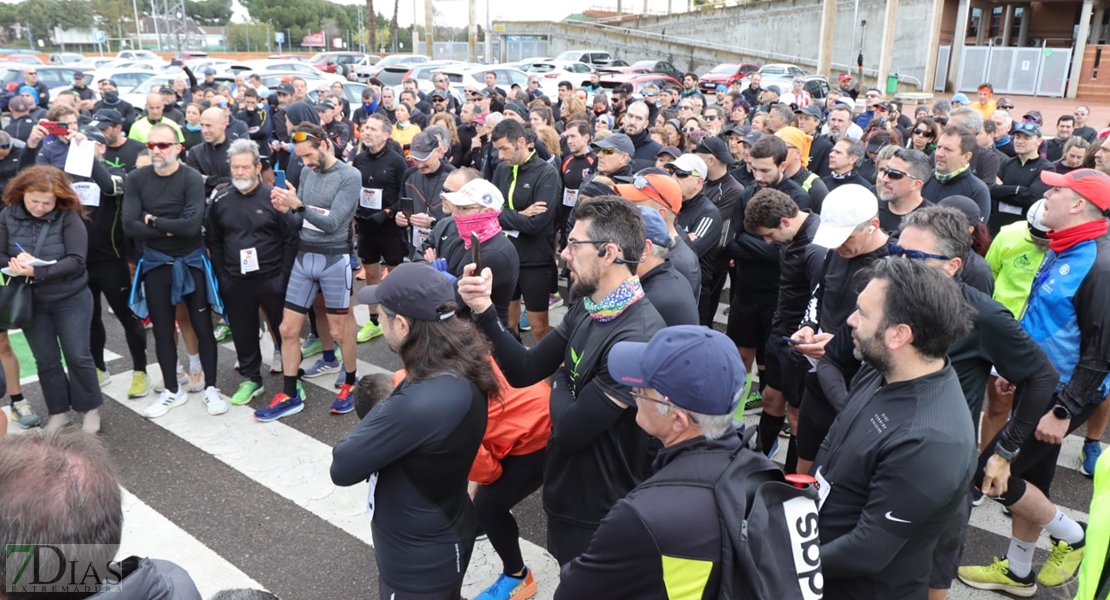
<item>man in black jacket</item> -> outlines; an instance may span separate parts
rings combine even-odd
[[[691,247],[698,256],[702,280],[701,290],[699,294],[699,314],[703,314],[702,325],[710,325],[715,311],[709,311],[707,323],[701,308],[701,302],[707,302],[712,290],[711,284],[722,233],[722,220],[720,212],[703,192],[704,184],[708,169],[703,160],[696,154],[685,154],[665,165],[677,182],[682,193],[682,208],[676,219],[676,227],[687,234]]]
[[[815,104],[811,104],[805,107],[795,110],[795,121],[799,129],[812,138],[812,142],[809,151],[807,168],[822,178],[829,176],[831,172],[829,161],[829,156],[833,148],[835,140],[829,136],[820,134],[820,128],[824,115],[820,107]]]
[[[283,315],[286,283],[298,250],[299,232],[292,220],[286,218],[273,207],[270,199],[271,187],[261,181],[261,159],[256,141],[236,139],[227,149],[231,185],[217,192],[208,212],[206,239],[214,271],[219,281],[228,321],[235,323],[232,334],[239,365],[239,373],[244,379],[230,399],[232,404],[243,405],[264,394],[261,373],[261,355],[259,347],[259,309],[265,313],[272,331],[279,331]]]
[[[630,104],[623,118],[623,131],[631,140],[635,149],[633,156],[632,167],[633,172],[645,168],[654,166],[656,155],[663,146],[651,138],[648,131],[651,126],[650,117],[650,109],[642,100]]]
[[[843,185],[850,184],[860,185],[875,193],[874,185],[859,174],[857,167],[859,163],[863,158],[865,146],[862,142],[844,136],[835,143],[827,157],[827,168],[828,174],[821,179],[830,192]]]
[[[227,117],[220,107],[210,107],[201,114],[201,132],[205,141],[189,150],[186,162],[187,166],[191,167],[204,177],[205,194],[209,199],[217,187],[230,181],[231,175],[227,157],[227,152],[231,142],[226,138]]]
[[[818,286],[827,249],[812,243],[820,223],[819,215],[800,209],[788,195],[775,190],[761,190],[753,198],[745,213],[744,228],[747,232],[779,247],[780,265],[779,292],[766,350],[766,385],[763,392],[763,412],[759,424],[759,437],[762,450],[769,455],[773,453],[785,417],[789,416],[792,430],[797,431],[797,410],[801,403],[804,377],[809,365],[781,339],[794,333],[802,323],[812,292]],[[791,473],[795,467],[788,456],[786,470]]]
[[[992,235],[997,235],[1001,227],[1020,220],[1025,220],[1028,209],[1034,203],[1044,197],[1050,188],[1040,180],[1041,171],[1055,172],[1055,164],[1038,154],[1042,138],[1040,127],[1034,123],[1021,123],[1016,126],[1012,134],[1016,156],[1005,160],[999,173],[1000,183],[990,189],[992,199],[995,204],[989,222],[989,228]]]
[[[407,170],[402,180],[401,198],[411,198],[413,202],[413,214],[409,217],[399,210],[394,213],[394,219],[397,225],[406,230],[406,244],[411,244],[408,249],[413,250],[419,248],[430,233],[436,221],[446,216],[443,210],[441,196],[445,179],[455,168],[448,162],[444,160],[437,136],[430,132],[421,132],[413,139],[409,156],[417,168]]]
[[[646,236],[645,250],[637,271],[645,293],[659,312],[668,327],[679,325],[699,325],[696,297],[690,292],[688,281],[676,271],[672,263],[667,258],[673,242],[669,236],[666,224],[658,210],[641,204],[638,207],[644,220]]]
[[[988,223],[992,212],[990,191],[984,183],[972,173],[970,163],[973,153],[978,146],[975,135],[963,131],[952,125],[947,125],[938,141],[934,155],[935,169],[933,176],[926,180],[920,194],[931,202],[936,203],[950,196],[961,195],[971,198],[979,206],[983,221]]]
[[[501,227],[511,239],[519,254],[519,290],[510,306],[509,323],[520,323],[520,300],[523,299],[528,323],[537,342],[549,333],[548,317],[549,295],[556,291],[557,273],[553,254],[555,225],[555,218],[562,199],[562,186],[559,172],[551,165],[539,159],[534,151],[527,147],[524,126],[508,118],[494,128],[490,139],[503,162],[496,169],[493,180],[505,199],[507,208],[502,210],[499,218]]]
[[[588,597],[598,590],[620,590],[623,596],[633,598],[655,598],[676,597],[667,592],[676,588],[697,590],[693,597],[717,598],[721,581],[721,530],[713,490],[693,485],[650,485],[651,478],[613,506],[585,553],[564,568],[554,598],[572,600]],[[726,335],[693,325],[660,329],[648,343],[620,342],[609,353],[608,367],[617,379],[635,387],[639,426],[664,445],[655,462],[658,476],[674,477],[688,469],[682,455],[711,451],[735,451],[737,442],[730,417],[744,382],[744,369]],[[712,371],[716,376],[706,379],[698,374]],[[681,507],[680,511],[659,510],[660,507]],[[687,364],[698,364],[700,369],[683,368]]]
[[[272,182],[273,175],[272,171],[271,150],[269,144],[269,139],[271,135],[272,125],[268,112],[263,108],[259,106],[259,99],[257,91],[250,87],[246,87],[244,93],[244,100],[242,108],[234,117],[247,125],[249,138],[258,145],[262,168],[262,175],[264,180]]]
[[[974,314],[954,281],[918,260],[876,260],[874,277],[858,297],[858,308],[849,319],[856,350],[868,362],[855,378],[846,410],[837,417],[816,460],[816,476],[821,486],[820,520],[821,555],[826,598],[926,598],[931,565],[930,557],[940,532],[966,498],[973,468],[974,432],[956,373],[944,355],[947,348],[970,331]]]
[[[713,264],[713,270],[705,275],[706,289],[699,299],[699,312],[702,325],[711,326],[729,270],[729,260],[719,250],[727,244],[727,234],[731,229],[731,218],[735,212],[737,203],[744,192],[743,187],[729,174],[732,158],[727,142],[719,137],[710,137],[701,141],[693,152],[706,163],[707,175],[702,192],[719,211],[722,220],[721,233],[718,238],[718,251]]]
[[[459,280],[459,293],[474,312],[474,319],[491,342],[494,354],[510,386],[525,387],[553,375],[550,409],[553,433],[547,449],[543,502],[547,517],[547,549],[563,566],[586,551],[594,533],[611,507],[650,475],[651,454],[649,436],[636,425],[637,411],[630,386],[617,381],[607,369],[607,358],[614,344],[621,341],[646,341],[665,325],[635,277],[635,262],[642,257],[645,237],[642,218],[631,201],[603,196],[578,206],[576,221],[562,255],[575,279],[574,295],[584,300],[573,303],[560,326],[531,349],[526,349],[500,324],[489,296],[493,283],[488,271]]]

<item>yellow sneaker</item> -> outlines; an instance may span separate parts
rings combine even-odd
[[[380,324],[376,324],[372,321],[368,321],[359,331],[356,337],[357,343],[363,343],[377,337],[381,336],[383,332]]]
[[[128,399],[134,399],[144,397],[148,395],[152,386],[150,378],[145,372],[139,371],[133,371],[133,376],[131,385],[128,391]]]
[[[1050,538],[1054,544],[1050,555],[1043,566],[1037,577],[1037,582],[1046,587],[1058,587],[1069,583],[1075,579],[1077,571],[1085,552],[1085,545],[1081,542],[1078,548],[1072,546],[1062,540]]]
[[[958,578],[968,586],[978,589],[1002,591],[1018,597],[1031,597],[1037,592],[1037,587],[1031,572],[1024,578],[1018,578],[1009,571],[1008,560],[996,558],[990,566],[966,566],[958,568]]]

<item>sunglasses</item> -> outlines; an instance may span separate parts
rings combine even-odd
[[[636,175],[633,180],[633,184],[636,189],[642,191],[648,188],[656,194],[661,203],[666,204],[664,195],[656,188],[651,183],[644,175]]]
[[[26,72],[27,75],[37,75],[37,71]]]
[[[933,137],[933,132],[931,131],[918,129],[914,129],[912,133],[915,135],[930,137]]]
[[[159,150],[164,151],[178,144],[174,142],[147,142],[146,147],[151,150]]]
[[[296,143],[304,142],[310,139],[319,142],[321,141],[320,138],[306,132],[300,131],[295,131],[290,134],[291,139]]]
[[[693,110],[693,107],[688,105],[680,105],[679,108],[680,112],[682,110]]]
[[[624,154],[619,149],[609,147],[611,148],[602,148],[598,150],[599,154],[608,156],[615,154]]]
[[[686,134],[695,133],[699,131],[700,130],[695,127],[688,127],[683,130]]]
[[[1089,113],[1078,112],[1078,111],[1074,113],[1074,116],[1079,117],[1087,116],[1088,114]]]
[[[684,179],[692,175],[690,172],[684,171],[673,167],[668,169],[669,174],[673,177],[679,179]]]
[[[1014,105],[1005,104],[1005,105],[1001,104],[997,106],[999,109],[1008,110],[1012,110],[1014,107]]]
[[[929,253],[913,250],[908,250],[896,244],[892,244],[889,249],[890,256],[905,257],[914,260],[934,259],[941,260],[950,260],[950,257],[942,255]]]
[[[446,102],[446,98],[438,97],[434,97],[433,100],[433,102]]]
[[[706,120],[711,122],[714,121],[718,120],[718,117],[715,115],[707,115],[705,118]]]
[[[11,148],[12,148],[12,144],[9,142],[10,143],[0,144],[0,150],[7,150]]]
[[[899,181],[907,177],[911,179],[917,180],[919,179],[907,173],[894,169],[885,166],[882,170],[883,175],[892,181]]]
[[[866,98],[881,98],[881,95],[875,94],[866,94]]]
[[[230,105],[226,102],[221,102],[216,104],[216,106],[220,108],[226,108]]]

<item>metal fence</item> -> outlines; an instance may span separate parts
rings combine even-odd
[[[1072,50],[1043,47],[1017,47],[967,46],[963,50],[957,81],[957,92],[974,92],[981,83],[990,81],[997,96],[1003,94],[1060,97],[1064,95]]]

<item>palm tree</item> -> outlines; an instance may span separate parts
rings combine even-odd
[[[374,10],[374,4],[373,0],[366,0],[366,5],[368,24],[368,47],[370,48],[370,52],[374,52],[377,47],[376,32],[376,14]]]

